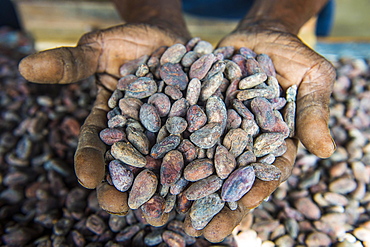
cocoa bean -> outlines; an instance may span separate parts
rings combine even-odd
[[[190,140],[197,146],[201,148],[205,148],[205,149],[213,147],[215,145],[219,138],[222,134],[222,128],[221,124],[216,122],[217,123],[209,123],[204,126],[190,135]]]
[[[151,198],[141,206],[141,209],[146,216],[152,218],[157,218],[161,216],[164,212],[166,206],[166,202],[164,198],[161,196],[159,195],[155,195]]]
[[[223,181],[216,175],[212,175],[208,177],[200,180],[190,185],[184,192],[184,196],[189,200],[197,200],[213,193],[220,189]]]
[[[137,209],[151,198],[154,194],[156,190],[158,184],[158,180],[156,176],[153,172],[148,169],[145,169],[138,174],[135,179],[131,189],[129,193],[128,202],[128,206],[132,209]]]
[[[156,109],[160,117],[165,117],[169,112],[171,107],[171,103],[170,100],[167,95],[166,95],[162,93],[156,93],[152,95],[149,98],[147,103],[152,105],[155,106]]]
[[[223,144],[226,149],[235,157],[238,157],[244,151],[248,144],[248,143],[252,142],[251,137],[247,132],[240,128],[235,128],[237,129],[231,129],[224,137]]]
[[[149,144],[150,146],[149,140],[147,137],[143,132],[136,129],[132,127],[127,127],[126,129],[127,139],[136,149],[144,155],[147,155],[149,152]]]
[[[190,132],[193,132],[200,129],[202,127],[206,124],[207,120],[207,116],[204,112],[200,106],[196,105],[191,105],[187,111],[186,118],[186,119],[188,123],[188,128],[186,129]]]
[[[146,160],[144,156],[138,151],[129,143],[119,142],[117,142],[112,145],[111,149],[111,153],[114,158],[120,160],[125,163],[131,165],[135,167],[144,167],[146,163]]]
[[[180,137],[176,135],[170,135],[162,140],[162,141],[154,145],[151,150],[150,155],[155,159],[163,158],[165,154],[172,150],[177,148],[177,147],[180,143]]]
[[[161,164],[160,174],[161,184],[163,185],[167,184],[168,185],[174,184],[181,176],[184,165],[183,157],[181,153],[179,151],[175,150],[171,150],[163,157],[162,166]]]
[[[112,128],[105,128],[99,134],[101,139],[104,143],[108,145],[112,145],[117,142],[123,141],[127,141],[125,132],[120,129]]]
[[[219,145],[216,149],[214,160],[215,168],[217,175],[222,179],[224,179],[228,177],[231,172],[235,169],[236,165],[236,163],[235,156],[228,151],[226,147]]]
[[[181,90],[182,90],[186,89],[188,82],[188,77],[182,69],[180,64],[176,63],[177,64],[170,63],[166,63],[161,66],[159,70],[160,76],[165,83],[172,86],[177,87]]]
[[[161,126],[161,120],[159,114],[157,110],[153,105],[145,103],[141,106],[139,114],[139,118],[144,127],[148,130],[152,132],[158,132]]]
[[[203,55],[192,64],[189,71],[189,75],[190,79],[196,78],[200,80],[201,80],[205,77],[212,65],[215,59],[215,55],[211,53],[209,54],[205,54]]]
[[[116,189],[122,192],[124,192],[128,190],[131,186],[133,182],[134,178],[134,176],[132,172],[124,166],[121,162],[117,160],[114,160],[109,163],[109,173],[112,180],[112,182]]]
[[[160,64],[162,65],[166,63],[172,63],[174,64],[179,63],[185,54],[186,52],[186,48],[184,45],[180,44],[174,44],[166,49],[166,50],[163,54],[160,59]]]
[[[207,177],[213,174],[214,170],[214,168],[212,160],[208,159],[197,159],[186,166],[184,170],[184,177],[186,180],[194,182]]]
[[[280,178],[281,174],[281,173],[280,169],[273,165],[259,162],[257,163],[253,163],[252,166],[254,170],[255,174],[256,177],[264,181],[268,181],[277,180]]]
[[[196,230],[200,230],[204,228],[209,222],[213,217],[215,215],[221,211],[225,204],[221,199],[217,193],[213,193],[211,194],[206,196],[194,202],[191,207],[189,217],[190,215],[192,225]]]
[[[237,170],[233,171],[230,175],[225,181],[222,187],[221,194],[221,196],[222,200],[227,202],[232,201],[237,201],[247,193],[252,187],[255,180],[255,174],[254,170],[252,166],[246,166],[244,167],[238,168]]]

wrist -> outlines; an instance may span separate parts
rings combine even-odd
[[[157,27],[164,30],[174,34],[179,37],[186,39],[190,39],[190,34],[186,26],[186,24],[182,14],[181,4],[181,0],[173,0],[169,1],[165,0],[112,0],[116,7],[116,8],[120,15],[127,24],[146,24]]]
[[[319,13],[322,8],[326,4],[327,0],[314,0],[310,1],[300,0],[259,0],[254,2],[253,6],[240,23],[237,28],[237,31],[258,31],[259,29],[275,31],[286,32],[297,35],[301,27],[312,17]]]

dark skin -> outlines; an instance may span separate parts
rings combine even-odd
[[[98,134],[106,125],[107,101],[111,92],[116,86],[120,64],[146,54],[150,54],[157,48],[164,45],[169,46],[176,43],[184,43],[191,38],[182,15],[180,1],[169,1],[161,0],[151,1],[141,0],[135,1],[115,0],[118,11],[127,24],[87,34],[82,37],[76,47],[56,49],[38,53],[25,58],[20,64],[19,68],[22,75],[30,81],[41,83],[65,84],[75,82],[94,74],[98,74],[98,96],[93,108],[82,128],[79,143],[75,157],[75,171],[80,183],[87,188],[96,188],[100,206],[108,212],[123,215],[128,213],[127,194],[117,191],[114,187],[102,182],[104,178],[104,154],[107,148],[100,140]],[[284,181],[289,177],[296,157],[298,141],[302,142],[309,151],[321,158],[329,157],[336,149],[328,128],[329,110],[328,105],[335,77],[335,70],[329,62],[309,48],[296,36],[301,26],[321,9],[327,1],[324,0],[309,1],[273,0],[258,0],[234,31],[220,41],[219,46],[249,47],[257,53],[265,53],[271,57],[275,65],[279,82],[284,90],[295,83],[298,87],[296,136],[287,140],[288,151],[273,163],[283,171],[279,181],[269,182],[257,180],[251,190],[238,202],[239,208],[233,212],[226,207],[201,231],[192,228],[188,218],[185,219],[186,231],[189,235],[198,236],[202,235],[212,242],[219,242],[229,235],[251,209],[257,206],[266,198]],[[166,223],[169,215],[165,214],[158,219],[146,219],[150,224],[159,226]]]

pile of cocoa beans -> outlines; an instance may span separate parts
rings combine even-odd
[[[176,44],[169,47],[160,47],[150,56],[146,55],[122,65],[120,69],[121,78],[107,103],[112,110],[108,114],[108,127],[100,132],[100,137],[106,144],[111,146],[106,156],[109,173],[106,180],[122,192],[129,191],[128,206],[133,210],[141,208],[146,217],[157,218],[174,210],[181,214],[190,211],[192,226],[199,230],[204,228],[212,218],[226,205],[232,210],[238,209],[237,201],[251,189],[256,178],[266,181],[279,180],[281,172],[273,163],[276,157],[283,155],[286,151],[285,139],[294,135],[296,85],[292,86],[283,92],[276,78],[274,66],[270,58],[264,54],[257,54],[247,48],[242,48],[236,51],[233,47],[222,47],[214,50],[211,44],[194,37],[186,45]]]

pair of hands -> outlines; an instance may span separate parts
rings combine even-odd
[[[119,67],[124,63],[146,54],[150,55],[155,49],[161,46],[170,46],[176,43],[186,43],[187,40],[171,32],[152,25],[140,24],[128,24],[86,34],[81,38],[76,47],[64,47],[41,52],[27,57],[20,62],[19,69],[21,74],[29,81],[41,83],[66,84],[78,81],[91,75],[97,74],[98,92],[96,101],[90,114],[82,127],[78,146],[75,156],[75,171],[80,183],[85,187],[91,189],[96,188],[99,202],[101,207],[108,212],[125,215],[129,209],[127,205],[127,194],[118,191],[113,187],[104,182],[105,167],[104,156],[107,146],[99,139],[99,131],[106,127],[106,114],[109,110],[107,103],[111,93],[115,88],[119,77]],[[265,182],[257,179],[253,187],[239,202],[238,210],[232,211],[226,207],[201,231],[192,228],[189,218],[185,219],[186,231],[189,235],[198,236],[202,235],[211,242],[219,242],[229,235],[251,209],[257,206],[266,198],[284,181],[289,177],[296,157],[298,141],[299,139],[309,151],[320,157],[328,157],[336,150],[328,128],[329,110],[328,106],[335,77],[335,71],[331,64],[302,43],[295,35],[283,31],[264,29],[255,29],[255,31],[239,31],[232,33],[223,39],[218,46],[249,47],[257,53],[267,53],[272,59],[276,68],[278,82],[285,89],[294,84],[298,85],[296,128],[296,137],[287,140],[288,151],[282,156],[276,159],[274,164],[283,172],[280,181]],[[158,224],[165,223],[160,221],[166,221],[166,216],[149,223]]]

